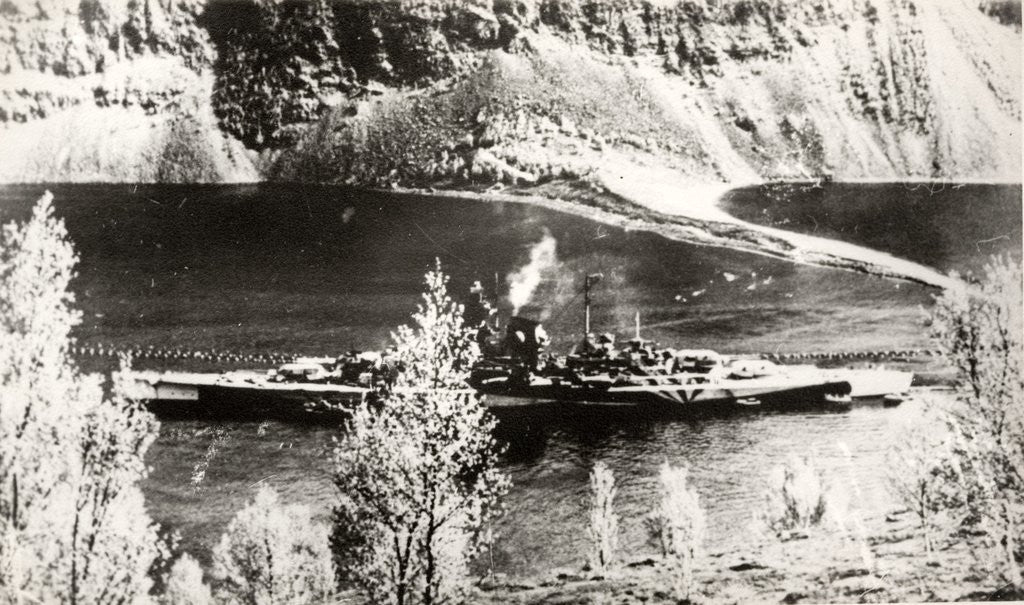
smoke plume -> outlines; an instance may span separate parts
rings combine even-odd
[[[542,239],[530,249],[529,263],[516,271],[508,275],[507,280],[509,287],[508,299],[513,307],[513,315],[518,314],[519,310],[529,302],[541,280],[542,272],[552,267],[557,263],[556,250],[557,241],[546,228]]]

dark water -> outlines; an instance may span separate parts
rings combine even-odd
[[[530,248],[549,234],[557,243],[557,263],[546,269],[525,314],[544,320],[562,347],[580,334],[581,312],[577,292],[584,273],[602,272],[606,279],[595,289],[594,327],[629,335],[635,311],[642,312],[645,335],[676,346],[709,347],[728,352],[865,350],[928,347],[920,307],[930,305],[932,291],[921,286],[828,269],[799,266],[749,254],[673,242],[651,233],[625,231],[533,206],[360,193],[338,188],[281,186],[235,187],[53,186],[57,206],[82,257],[75,289],[85,317],[77,336],[85,342],[319,353],[380,346],[415,307],[423,273],[436,256],[452,276],[452,290],[463,293],[475,279],[506,295],[506,275],[528,262]],[[595,410],[569,410],[538,404],[499,409],[501,438],[510,445],[505,464],[516,485],[507,498],[508,512],[497,528],[496,566],[505,571],[522,572],[581,563],[587,473],[595,460],[606,460],[620,481],[619,504],[624,515],[623,549],[634,554],[644,550],[641,517],[651,504],[657,465],[664,460],[690,465],[710,516],[709,549],[741,548],[769,469],[793,453],[809,454],[847,489],[858,486],[865,515],[876,517],[885,510],[884,454],[897,426],[914,416],[914,408],[857,407],[849,413],[757,415],[686,422]],[[727,208],[743,217],[871,245],[945,270],[975,268],[989,252],[1020,249],[1020,188],[973,186],[924,195],[903,185],[831,186],[826,189],[744,190],[733,192]],[[228,434],[198,491],[188,481],[210,442],[210,424],[168,420],[149,457],[154,472],[144,487],[155,518],[181,533],[184,546],[204,559],[226,523],[263,480],[278,487],[286,500],[310,503],[323,515],[333,501],[325,452],[335,429],[286,423],[226,423]],[[25,217],[43,186],[0,187],[0,221]]]
[[[754,415],[689,422],[591,410],[562,413],[546,405],[499,409],[502,437],[510,442],[510,454],[504,465],[514,484],[505,500],[506,514],[493,527],[498,537],[493,558],[496,570],[516,574],[542,573],[554,566],[579,566],[585,563],[588,474],[596,460],[604,460],[616,475],[618,490],[616,502],[622,515],[620,545],[627,556],[654,552],[647,546],[642,517],[656,505],[658,465],[665,461],[688,466],[708,516],[707,548],[712,552],[735,551],[757,538],[753,524],[771,470],[792,455],[807,456],[832,479],[836,489],[856,499],[855,513],[873,522],[891,508],[886,489],[886,453],[893,436],[919,413],[915,402],[896,408],[863,406],[846,413]],[[255,485],[262,481],[277,487],[286,501],[310,504],[326,520],[334,495],[327,455],[335,429],[282,423],[226,423],[230,432],[198,492],[188,485],[193,466],[201,459],[209,441],[193,435],[207,427],[199,422],[167,422],[149,459],[154,471],[144,487],[153,516],[183,533],[185,547],[203,558],[231,518],[252,496]]]
[[[576,217],[526,205],[358,193],[339,188],[278,186],[236,187],[55,186],[56,203],[82,258],[75,288],[86,319],[78,335],[83,341],[315,353],[380,346],[415,307],[423,273],[437,257],[453,277],[452,290],[463,293],[477,279],[499,295],[507,294],[506,276],[529,260],[529,250],[548,233],[557,241],[557,264],[547,270],[525,314],[541,319],[563,344],[578,338],[581,326],[579,291],[584,273],[602,272],[606,279],[595,289],[594,328],[628,334],[639,309],[647,336],[677,345],[708,346],[729,352],[892,348],[925,346],[918,306],[931,302],[928,288],[846,272],[795,265],[761,256],[672,242],[651,233],[623,231]],[[950,190],[951,194],[974,193],[966,221],[949,218],[961,202],[918,204],[908,211],[899,199],[894,211],[935,227],[923,230],[905,221],[890,224],[876,207],[888,191],[903,194],[904,186],[865,186],[862,200],[839,185],[845,207],[865,206],[873,213],[835,212],[833,200],[814,210],[819,190],[792,194],[793,213],[812,219],[844,237],[903,253],[913,252],[940,269],[973,267],[980,253],[1021,248],[1019,186]],[[43,186],[0,187],[0,221],[25,216]],[[756,194],[741,190],[729,205],[740,214],[762,215]],[[873,228],[882,223],[891,239],[880,238]],[[965,221],[971,224],[968,238],[956,234]],[[771,201],[771,213],[781,212],[781,203]]]
[[[733,190],[725,196],[723,206],[730,214],[752,222],[860,244],[948,272],[952,270],[980,272],[989,255],[1011,251],[1019,260],[1021,251],[1021,188],[1017,186],[974,184],[903,183],[899,184],[829,184],[825,186],[793,183],[766,185]]]

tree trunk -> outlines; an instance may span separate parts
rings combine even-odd
[[[1022,579],[1022,571],[1020,566],[1016,560],[1017,538],[1017,525],[1013,511],[1007,509],[1010,508],[1004,503],[1004,514],[1006,521],[1005,534],[1003,542],[1004,550],[1007,562],[1007,573],[1009,581],[1018,589],[1024,588],[1024,579]]]

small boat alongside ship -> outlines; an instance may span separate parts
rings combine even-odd
[[[768,376],[783,373],[793,376],[808,376],[845,382],[850,385],[850,397],[856,399],[879,399],[888,396],[905,396],[911,386],[913,379],[913,372],[888,369],[883,367],[859,368],[822,368],[812,365],[779,365],[767,360],[745,357],[732,362],[733,371],[738,375],[752,377]]]
[[[574,404],[657,406],[685,413],[750,409],[845,409],[853,399],[886,398],[886,405],[896,404],[909,389],[913,376],[911,372],[870,368],[854,369],[825,369],[810,365],[781,365],[753,356],[730,357],[707,350],[661,348],[640,336],[640,322],[637,314],[635,337],[621,351],[615,348],[613,334],[593,335],[590,331],[590,287],[600,276],[588,275],[584,282],[584,340],[567,355],[554,355],[544,351],[549,340],[541,324],[524,317],[511,317],[502,334],[491,321],[492,310],[482,297],[471,308],[469,324],[477,326],[477,340],[484,354],[469,375],[468,386],[485,395]],[[268,415],[342,412],[394,382],[398,366],[389,352],[352,352],[341,357],[300,358],[267,372],[241,371],[220,373],[134,372],[134,398],[148,401],[155,411],[170,415]]]

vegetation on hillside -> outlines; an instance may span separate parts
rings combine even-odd
[[[354,84],[342,59],[334,31],[335,18],[332,6],[325,1],[292,0],[285,2],[266,2],[256,1],[215,3],[209,6],[204,17],[217,50],[216,68],[217,80],[213,100],[216,113],[223,127],[249,146],[257,149],[288,146],[295,142],[294,124],[312,122],[340,96],[351,91]]]
[[[166,56],[179,58],[186,69],[198,72],[209,66],[214,54],[199,19],[204,9],[204,0],[86,0],[76,3],[48,0],[26,3],[4,0],[0,5],[0,122],[23,122],[45,118],[70,107],[84,104],[156,107],[171,104],[181,91],[148,86],[146,74],[134,74],[130,78],[110,77],[124,64],[147,57]],[[90,86],[75,85],[75,79],[96,75],[110,79],[90,79]]]
[[[115,134],[135,123],[117,121],[117,108],[162,117],[181,127],[147,141],[145,153],[164,159],[167,168],[147,173],[130,164],[133,153],[93,166],[49,151],[51,138],[67,138],[69,128],[29,133],[42,166],[24,168],[6,180],[125,179],[117,170],[151,179],[267,178],[410,186],[533,185],[556,179],[591,186],[588,174],[609,165],[664,166],[698,182],[745,182],[761,178],[804,179],[820,176],[1019,178],[1019,0],[945,3],[766,0],[699,1],[605,0],[243,0],[205,3],[201,0],[92,0],[70,4],[49,0],[27,4],[4,1],[0,13],[0,122],[49,121],[72,107],[99,109]],[[236,158],[223,140],[193,131],[225,135],[259,153]],[[176,159],[197,167],[174,171]],[[236,163],[260,176],[242,177]],[[475,97],[471,112],[460,102]]]

